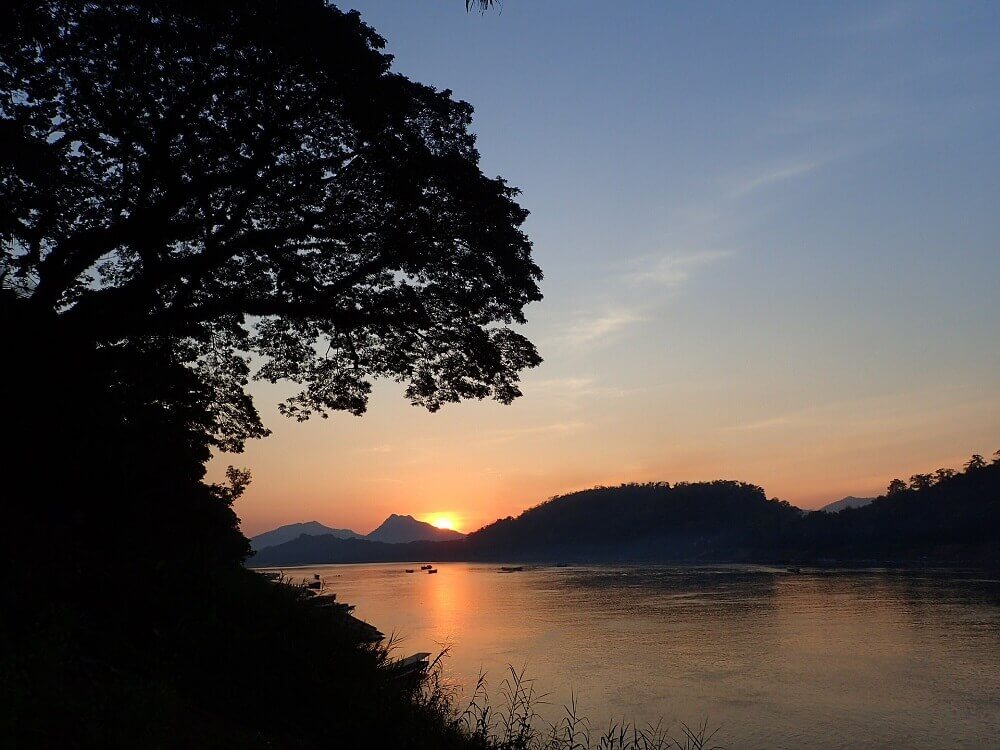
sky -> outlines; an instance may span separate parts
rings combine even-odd
[[[251,468],[255,480],[236,508],[247,534],[306,519],[367,533],[392,512],[451,522],[466,532],[565,492],[624,481],[737,479],[761,485],[769,495],[809,509],[846,495],[877,495],[893,477],[959,465],[971,455],[1000,448],[1000,4],[979,2],[698,3],[505,0],[501,13],[465,13],[463,0],[345,0],[387,39],[398,72],[472,102],[483,170],[521,188],[536,261],[542,268],[544,301],[529,306],[526,332],[546,361],[524,375],[524,396],[508,408],[491,401],[450,405],[434,415],[408,404],[397,384],[377,384],[365,417],[341,414],[301,424],[280,417],[275,406],[293,388],[256,384],[251,389],[272,436],[212,462],[210,477],[230,463]]]

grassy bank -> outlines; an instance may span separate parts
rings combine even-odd
[[[0,647],[4,735],[17,747],[136,747],[159,748],[196,747],[298,748],[329,747],[475,747],[444,715],[417,682],[397,679],[385,647],[363,642],[336,610],[315,605],[296,587],[272,585],[253,572],[237,570],[201,576],[163,577],[141,590],[120,590],[118,606],[112,606],[104,586],[90,600],[57,596],[20,611],[19,622],[6,622]]]
[[[309,599],[301,588],[270,583],[249,570],[182,576],[163,575],[140,588],[117,590],[112,582],[94,581],[90,594],[79,587],[73,595],[31,596],[18,602],[17,618],[6,616],[0,639],[0,734],[12,748],[449,748],[505,750],[708,748],[706,732],[676,729],[677,742],[662,730],[624,725],[592,731],[573,705],[557,727],[542,724],[535,713],[539,698],[530,682],[512,671],[499,687],[498,703],[491,703],[483,683],[464,704],[444,686],[439,665],[416,679],[401,678],[393,667],[393,655],[385,644],[365,642],[340,609]]]

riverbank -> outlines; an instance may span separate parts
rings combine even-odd
[[[672,731],[709,720],[709,729],[721,728],[714,742],[731,747],[809,747],[819,750],[880,745],[888,747],[987,747],[1000,728],[991,706],[1000,701],[1000,666],[994,640],[1000,626],[1000,578],[995,571],[940,568],[801,569],[800,574],[767,565],[526,567],[521,573],[503,574],[496,564],[439,563],[435,577],[403,572],[413,565],[375,564],[296,569],[295,575],[327,575],[342,598],[358,606],[355,614],[400,637],[404,652],[429,649],[428,644],[447,643],[446,677],[465,688],[460,698],[467,701],[481,669],[496,696],[513,662],[547,698],[537,709],[544,719],[558,724],[570,702],[598,728],[623,717],[643,725],[660,721]],[[941,703],[939,685],[949,684],[949,702]]]
[[[205,571],[187,576],[166,575],[145,582],[143,590],[117,590],[117,608],[106,605],[115,580],[92,581],[91,595],[64,596],[59,590],[7,612],[0,634],[0,732],[11,747],[112,748],[319,748],[323,747],[484,748],[461,729],[449,707],[425,680],[401,679],[387,644],[371,640],[344,618],[342,610],[311,599],[300,587],[274,585],[252,571]]]
[[[5,616],[0,621],[0,735],[11,748],[212,748],[317,750],[321,748],[392,748],[418,750],[559,750],[598,747],[583,735],[585,724],[574,715],[549,730],[535,721],[536,696],[527,682],[512,681],[512,691],[498,705],[479,692],[460,704],[437,669],[402,674],[392,639],[371,638],[373,626],[359,628],[343,602],[331,607],[331,598],[309,596],[305,587],[275,583],[250,570],[202,570],[148,577],[141,588],[128,588],[111,576],[91,579],[88,587],[68,573],[61,588],[31,596],[7,586],[2,592]],[[706,749],[705,735],[679,733],[679,745],[664,734],[629,730],[599,747],[614,750]]]

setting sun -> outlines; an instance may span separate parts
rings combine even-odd
[[[455,518],[449,514],[434,514],[429,517],[428,522],[434,526],[441,529],[456,530],[456,525]]]

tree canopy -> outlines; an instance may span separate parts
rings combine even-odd
[[[384,40],[354,12],[344,13],[322,0],[141,0],[109,4],[70,0],[17,0],[0,10],[0,272],[4,292],[18,310],[43,318],[99,348],[166,346],[173,360],[197,372],[214,395],[214,444],[239,450],[244,439],[264,433],[243,388],[250,376],[301,383],[301,391],[281,407],[299,420],[331,410],[363,413],[373,378],[386,377],[405,383],[408,399],[431,410],[464,398],[493,398],[505,404],[519,396],[518,372],[541,362],[533,345],[515,329],[527,304],[542,297],[516,189],[481,172],[468,104],[392,71]]]

